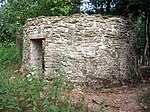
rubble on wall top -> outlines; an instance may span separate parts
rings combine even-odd
[[[64,19],[66,20],[70,19],[74,19],[75,17],[75,19],[84,18],[83,20],[89,19],[92,18],[91,21],[93,21],[98,19],[99,20],[103,20],[107,22],[111,22],[122,23],[126,23],[124,24],[131,26],[129,25],[133,25],[131,20],[120,17],[110,16],[103,16],[100,14],[91,14],[93,15],[85,14],[74,14],[70,16],[50,16],[52,17],[46,16],[40,16],[35,18],[31,18],[27,19],[25,26],[25,27],[28,26],[36,25],[40,23],[44,23],[49,24],[55,23]]]

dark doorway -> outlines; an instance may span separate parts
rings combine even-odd
[[[34,70],[38,71],[38,73],[42,73],[44,69],[44,65],[43,67],[44,63],[44,54],[43,50],[44,52],[43,47],[43,43],[42,45],[43,41],[42,39],[31,39],[31,55],[30,53],[31,59],[31,65]]]

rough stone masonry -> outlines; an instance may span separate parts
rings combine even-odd
[[[38,67],[38,69],[43,69],[46,77],[50,77],[53,70],[54,72],[55,65],[59,64],[64,70],[65,74],[65,79],[74,83],[74,84],[93,89],[99,89],[103,87],[110,87],[129,83],[133,81],[136,77],[136,72],[137,70],[136,65],[135,42],[135,35],[133,29],[133,25],[130,20],[124,19],[117,17],[109,17],[98,15],[83,15],[75,14],[71,16],[63,16],[45,17],[43,16],[27,20],[24,26],[23,59],[22,67],[23,71],[33,67]]]

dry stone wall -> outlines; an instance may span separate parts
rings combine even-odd
[[[46,39],[42,40],[43,44],[44,59],[43,64],[46,77],[50,76],[54,68],[55,64],[60,64],[63,68],[65,72],[65,77],[68,81],[72,81],[76,85],[84,86],[93,89],[98,89],[102,87],[108,87],[127,83],[134,80],[136,76],[136,66],[135,43],[135,36],[133,30],[133,25],[131,21],[117,17],[106,17],[99,15],[83,15],[75,14],[75,15],[64,17],[66,16],[45,17],[41,17],[30,19],[28,19],[24,27],[24,40],[23,57],[23,61],[22,68],[25,69],[29,68],[31,65],[31,38],[27,35],[35,35],[40,34],[47,33],[47,36],[43,37],[39,36],[35,36],[36,39]]]

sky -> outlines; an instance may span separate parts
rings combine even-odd
[[[80,6],[80,10],[83,11],[92,10],[94,6],[93,6],[91,2],[90,4],[90,0],[83,0],[81,1],[82,5]]]
[[[1,11],[1,6],[2,6],[7,3],[7,0],[1,0],[4,1],[0,3],[0,9]]]
[[[94,11],[94,8],[93,10],[94,6],[94,4],[93,6],[91,2],[90,4],[90,0],[82,0],[81,2],[82,4],[80,8],[81,11],[85,11],[92,10]],[[111,4],[110,4],[112,8],[116,6],[116,3],[114,3],[114,0],[112,0]],[[106,10],[107,4],[106,6],[107,0],[106,3],[103,3],[103,6],[102,6],[104,10],[105,12]]]

